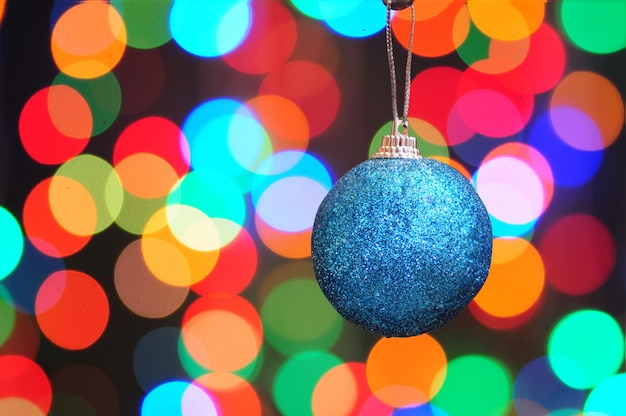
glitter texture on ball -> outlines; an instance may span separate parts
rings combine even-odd
[[[358,165],[337,181],[320,205],[314,223],[312,235],[312,258],[315,274],[322,291],[336,310],[351,323],[377,334],[389,337],[408,337],[432,331],[442,326],[462,311],[483,286],[489,271],[492,249],[492,231],[489,216],[482,202],[468,180],[452,167],[433,159],[419,157],[415,159],[395,158],[370,159]]]

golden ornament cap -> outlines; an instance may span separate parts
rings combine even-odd
[[[422,157],[420,154],[416,144],[416,138],[408,135],[408,122],[396,118],[392,123],[392,134],[383,136],[381,146],[378,148],[376,153],[372,154],[370,158],[394,158],[417,159]]]

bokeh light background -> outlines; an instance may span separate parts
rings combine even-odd
[[[422,153],[453,165],[470,179],[488,208],[494,227],[493,264],[486,285],[465,312],[434,333],[403,339],[381,339],[343,321],[325,300],[312,275],[309,240],[316,208],[337,178],[368,157],[390,126],[390,100],[384,36],[385,9],[381,1],[272,0],[219,2],[194,0],[1,1],[0,132],[0,415],[367,415],[420,416],[553,415],[625,416],[624,332],[626,288],[626,153],[624,102],[626,83],[626,2],[622,0],[494,1],[416,0],[415,55],[409,116]],[[406,10],[392,14],[397,56],[406,51],[411,14]]]

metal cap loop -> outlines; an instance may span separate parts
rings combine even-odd
[[[414,0],[382,0],[386,7],[390,2],[391,4],[391,9],[396,10],[401,10],[406,8],[412,5],[413,1]]]
[[[408,126],[407,122],[396,118],[392,123],[392,131],[390,135],[383,136],[381,145],[371,158],[393,158],[416,159],[421,158],[416,142],[416,138],[409,136]]]

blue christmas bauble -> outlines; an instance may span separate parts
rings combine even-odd
[[[489,216],[482,202],[468,180],[455,169],[434,159],[418,157],[413,159],[399,158],[380,158],[370,159],[358,165],[336,182],[319,207],[312,230],[312,259],[316,278],[323,292],[335,309],[350,322],[374,333],[389,337],[408,337],[435,330],[449,321],[468,305],[484,284],[490,267],[492,248],[492,231]]]

